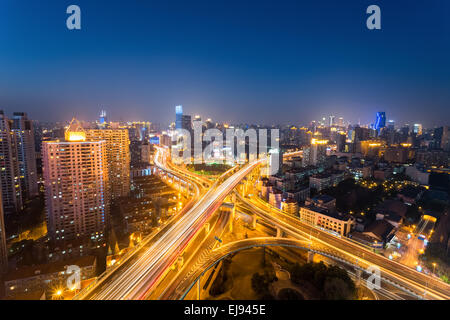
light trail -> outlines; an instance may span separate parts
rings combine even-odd
[[[97,289],[90,295],[90,299],[103,300],[142,299],[147,293],[158,281],[167,268],[171,266],[193,237],[203,226],[206,221],[220,206],[225,198],[243,178],[258,166],[260,162],[254,162],[245,166],[218,186],[218,180],[201,198],[192,208],[169,228],[156,242],[152,243],[146,251],[129,267],[120,274],[104,285]],[[155,161],[156,165],[161,167],[169,172],[173,171],[167,168],[163,162],[159,161],[160,154],[158,154]],[[159,148],[157,152],[163,152]]]
[[[402,284],[423,296],[424,292],[429,299],[450,299],[450,286],[434,278],[418,272],[403,265],[395,261],[390,260],[385,257],[375,253],[349,239],[334,236],[315,227],[307,224],[295,217],[287,214],[278,209],[273,207],[259,199],[258,201],[246,199],[239,195],[241,201],[242,201],[252,208],[253,212],[285,231],[289,234],[295,236],[299,234],[303,236],[308,235],[311,239],[324,245],[362,264],[378,266],[385,276],[397,282]]]

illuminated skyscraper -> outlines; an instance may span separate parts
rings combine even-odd
[[[176,114],[175,129],[181,129],[182,127],[183,110],[182,105],[179,105],[175,107]]]
[[[43,171],[45,190],[48,236],[55,241],[60,241],[76,239],[89,239],[93,242],[99,244],[103,241],[109,208],[107,201],[108,197],[108,177],[106,141],[90,141],[86,139],[86,133],[78,122],[74,118],[65,134],[65,141],[44,141],[42,147]]]
[[[413,132],[417,135],[422,135],[422,124],[414,124],[413,128]]]
[[[385,112],[377,112],[376,118],[375,127],[376,130],[380,130],[380,129],[385,127],[386,125],[386,117]]]
[[[108,168],[111,196],[113,199],[128,195],[130,188],[130,143],[128,131],[127,129],[93,129],[89,130],[86,130],[86,136],[87,140],[97,141],[106,140],[106,156]]]
[[[99,121],[100,124],[102,125],[106,123],[107,123],[107,117],[106,112],[105,110],[101,110]]]
[[[16,138],[11,129],[11,121],[7,118],[2,110],[0,110],[0,177],[3,205],[3,207],[5,214],[17,213],[19,211],[23,208],[22,191],[20,186],[19,169],[17,158]]]
[[[22,112],[16,112],[13,114],[12,131],[15,136],[20,184],[23,196],[29,198],[33,197],[38,195],[37,172],[36,163],[35,144],[33,122],[27,118],[27,114]]]

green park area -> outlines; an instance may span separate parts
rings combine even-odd
[[[305,253],[297,250],[257,248],[242,251],[224,260],[212,285],[209,290],[209,299],[220,300],[347,300],[356,299],[357,293],[355,285],[344,269],[336,266],[328,266],[323,263],[306,263]]]
[[[231,166],[223,164],[191,164],[187,166],[188,170],[199,175],[212,176],[210,175],[214,176],[219,175],[225,172],[231,168]]]

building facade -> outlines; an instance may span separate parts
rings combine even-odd
[[[7,271],[8,267],[8,260],[6,242],[6,234],[4,220],[3,206],[1,204],[1,194],[0,196],[0,274],[4,273]]]
[[[354,219],[350,216],[337,213],[324,208],[312,205],[308,205],[300,208],[300,219],[308,224],[323,228],[341,235],[342,236],[347,236],[351,231],[353,227],[354,223]]]
[[[49,141],[43,142],[42,148],[43,170],[47,217],[48,236],[55,241],[62,241],[76,239],[89,239],[95,243],[103,241],[108,214],[108,184],[107,147],[105,141],[88,141],[84,132],[79,123],[73,121],[66,132],[66,141]]]
[[[110,187],[110,194],[113,199],[128,195],[130,188],[130,142],[127,129],[92,129],[90,130],[86,130],[86,139],[93,141],[106,141],[106,156],[108,168]]]
[[[36,158],[35,145],[34,130],[32,121],[28,119],[27,114],[23,112],[14,112],[12,122],[12,131],[15,136],[20,184],[23,196],[29,198],[34,197],[38,195],[37,173],[36,164]]]
[[[19,168],[17,158],[16,138],[11,129],[12,123],[6,116],[2,110],[0,110],[0,177],[3,205],[4,213],[9,214],[16,213],[23,209],[23,204],[22,191],[19,172]]]

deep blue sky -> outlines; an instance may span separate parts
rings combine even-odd
[[[111,120],[133,120],[168,121],[174,119],[174,105],[183,104],[185,112],[224,121],[302,124],[332,113],[352,121],[373,122],[375,111],[386,111],[387,117],[401,123],[420,122],[427,126],[450,124],[450,1],[444,0],[359,0],[310,0],[306,1],[222,0],[189,1],[111,0],[0,0],[0,107],[10,114],[14,111],[25,111],[38,120],[68,120],[74,115],[84,119],[97,118],[100,109],[105,107]],[[66,27],[66,7],[71,4],[80,5],[82,12],[82,31],[69,31]],[[382,31],[369,31],[366,27],[366,7],[371,4],[380,5],[382,13]]]

